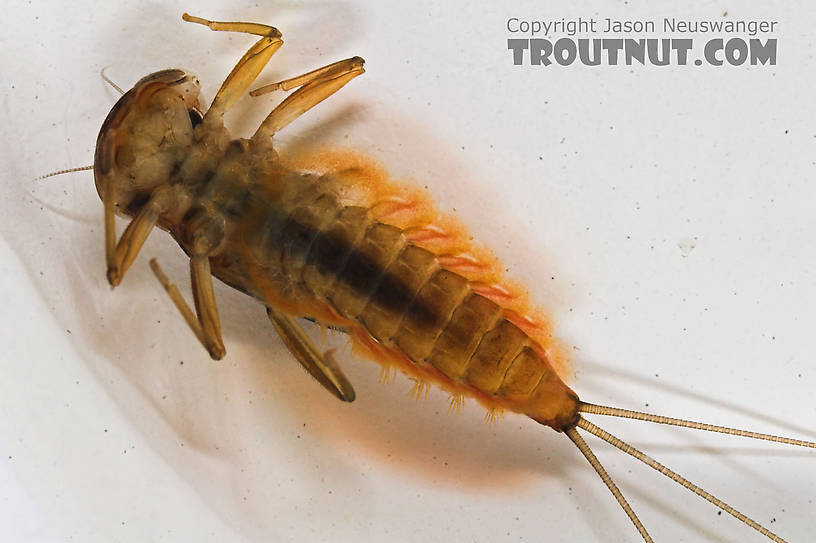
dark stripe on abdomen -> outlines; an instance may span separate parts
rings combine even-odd
[[[315,296],[321,299],[329,298],[338,279],[337,272],[343,268],[351,257],[356,245],[364,235],[372,221],[365,207],[349,206],[342,209],[334,221],[325,227],[314,240],[310,251],[307,257],[307,264],[303,271],[302,277],[305,285]]]
[[[378,321],[368,309],[377,307],[392,312],[397,311],[401,313],[413,300],[420,285],[414,285],[403,271],[405,260],[413,255],[424,262],[429,261],[435,264],[435,257],[426,251],[407,244],[399,228],[375,221],[369,216],[367,208],[350,206],[345,208],[313,240],[302,274],[303,283],[316,297],[330,301],[337,311],[347,318],[360,320],[368,327],[371,323],[375,328]]]
[[[334,196],[325,193],[313,201],[299,207],[291,212],[287,223],[282,232],[281,239],[283,245],[281,255],[281,270],[293,280],[300,281],[309,254],[313,245],[323,228],[333,221],[342,208]]]
[[[370,296],[367,304],[360,316],[361,321],[375,338],[383,342],[391,340],[420,289],[426,281],[438,268],[436,256],[425,249],[407,243],[398,256],[387,269],[379,283]],[[415,312],[428,312],[423,306],[413,305]],[[431,318],[430,314],[425,318]]]
[[[318,225],[315,219],[303,220],[298,209],[287,216],[280,235],[269,237],[284,245],[279,248],[283,270],[293,280],[297,280],[317,298],[329,301],[342,316],[360,321],[375,338],[385,342],[392,340],[405,343],[419,341],[431,347],[467,288],[467,281],[457,274],[439,269],[436,254],[406,242],[400,228],[372,220],[366,207],[348,206],[337,212],[332,220]],[[314,216],[322,197],[309,204],[309,218]],[[412,334],[423,336],[409,339]],[[402,330],[403,321],[408,329]],[[299,269],[299,276],[292,273]]]
[[[398,255],[405,243],[401,229],[375,221],[368,229],[347,260],[345,265],[337,274],[337,282],[329,298],[337,310],[347,318],[356,319],[366,306],[369,297],[381,281],[391,282],[386,271],[389,265]],[[401,284],[395,283],[398,289]]]

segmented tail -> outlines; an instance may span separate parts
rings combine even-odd
[[[718,507],[777,543],[786,543],[783,539],[757,522],[629,444],[597,426],[579,415],[577,423],[564,431],[586,458],[601,478],[628,516],[646,543],[654,542],[640,520],[621,492],[577,430],[580,428],[605,441],[635,458]],[[816,443],[797,439],[737,429],[617,408],[580,402],[578,412],[619,417],[708,431],[816,449]]]

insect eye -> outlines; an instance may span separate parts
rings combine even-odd
[[[203,119],[203,115],[201,113],[198,109],[193,108],[188,110],[189,118],[194,129],[199,123],[201,123]]]

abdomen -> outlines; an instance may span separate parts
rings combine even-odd
[[[290,296],[318,307],[327,305],[382,364],[397,363],[402,370],[416,378],[431,381],[453,393],[472,396],[490,408],[504,408],[523,413],[555,428],[572,422],[577,397],[560,379],[548,361],[544,349],[517,324],[520,317],[486,295],[464,275],[443,266],[440,255],[412,241],[402,228],[376,219],[368,206],[343,205],[333,182],[326,178],[304,177],[280,201],[254,239],[255,251],[268,275],[281,277]]]

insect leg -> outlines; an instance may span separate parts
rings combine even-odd
[[[322,356],[299,325],[290,317],[267,306],[267,314],[287,347],[308,372],[323,386],[330,392],[342,401],[350,402],[354,400],[356,395],[354,389],[329,352]]]
[[[250,92],[250,96],[258,96],[278,90],[288,91],[294,88],[302,86],[318,79],[339,75],[347,71],[356,64],[362,65],[365,61],[360,57],[353,57],[348,59],[342,60],[292,78],[258,88]]]
[[[212,278],[208,255],[195,255],[190,259],[191,280],[195,305],[205,340],[205,346],[212,358],[217,360],[223,358],[225,351],[221,334],[220,321],[214,296]]]
[[[185,14],[181,17],[186,21],[204,25],[215,31],[230,31],[257,35],[262,37],[246,52],[233,69],[220,88],[204,118],[220,118],[247,89],[267,63],[270,58],[280,47],[283,43],[280,31],[272,26],[257,23],[237,22],[216,22]]]
[[[185,301],[176,285],[172,283],[158,264],[157,259],[154,258],[150,260],[150,267],[174,303],[193,332],[206,349],[206,343],[201,325],[192,311]]]
[[[223,220],[203,212],[202,214],[191,219],[188,235],[191,241],[190,260],[191,281],[197,320],[177,289],[168,279],[155,260],[151,261],[151,268],[197,337],[213,359],[219,360],[226,354],[221,335],[221,327],[214,295],[209,256],[223,241]]]
[[[114,221],[115,201],[112,195],[107,195],[104,203],[105,209],[105,233],[108,282],[115,287],[120,283],[125,273],[136,257],[160,215],[170,203],[169,193],[166,187],[161,187],[153,193],[134,219],[129,223],[118,242],[115,242],[115,225]],[[110,190],[105,192],[114,192]]]
[[[150,261],[150,267],[193,332],[213,359],[220,360],[225,354],[225,350],[221,336],[221,329],[214,297],[210,272],[209,259],[205,256],[193,256],[190,261],[191,279],[193,290],[197,318],[182,296],[176,285],[171,282],[162,269],[155,258]]]
[[[341,88],[353,78],[364,73],[363,59],[359,57],[353,57],[278,84],[282,89],[286,83],[295,82],[288,87],[291,88],[298,84],[303,85],[289,96],[270,113],[253,136],[253,141],[269,141],[274,134],[311,108],[330,96]]]

